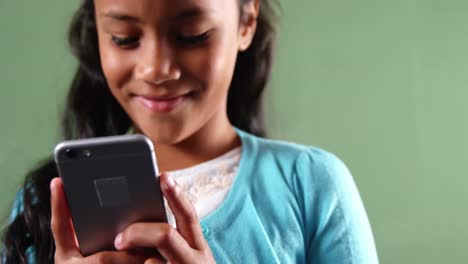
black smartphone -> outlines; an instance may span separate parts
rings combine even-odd
[[[54,155],[59,174],[62,179],[67,200],[81,253],[85,256],[101,251],[114,250],[114,238],[130,224],[136,222],[167,222],[163,196],[160,189],[158,172],[155,153],[152,142],[141,134],[130,135],[116,136],[65,141],[55,147]]]

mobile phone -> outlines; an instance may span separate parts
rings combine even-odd
[[[158,171],[153,144],[148,138],[140,134],[129,135],[73,140],[61,142],[55,147],[54,156],[59,174],[63,182],[65,195],[67,200],[81,253],[86,256],[102,251],[115,250],[114,243],[115,236],[130,224],[136,222],[167,222],[163,196],[160,189]]]

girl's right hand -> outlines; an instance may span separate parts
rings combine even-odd
[[[74,229],[72,224],[68,206],[66,200],[63,189],[63,184],[60,178],[54,178],[51,182],[50,186],[51,190],[51,226],[56,248],[54,258],[54,263],[137,263],[144,263],[146,258],[146,257],[125,251],[110,251],[100,252],[84,258],[80,253]]]

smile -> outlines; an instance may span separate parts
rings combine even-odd
[[[190,93],[182,95],[167,97],[153,97],[138,95],[135,96],[135,98],[138,102],[151,111],[155,112],[166,113],[170,112],[174,110],[182,104],[190,95]]]

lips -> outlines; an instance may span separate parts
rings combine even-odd
[[[175,95],[154,96],[152,95],[136,95],[136,100],[145,107],[150,110],[154,112],[166,113],[174,110],[184,102],[191,93],[185,93],[187,94]]]

